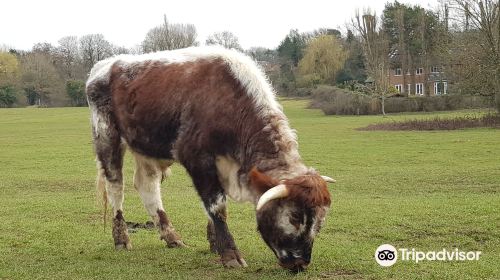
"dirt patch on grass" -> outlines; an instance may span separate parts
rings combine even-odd
[[[152,230],[156,228],[153,222],[152,221],[148,221],[144,223],[130,222],[126,222],[129,233],[133,233],[136,232],[141,229]]]
[[[358,130],[367,131],[380,130],[395,131],[404,130],[409,131],[413,130],[420,131],[445,130],[453,130],[471,128],[489,127],[492,128],[500,128],[500,114],[487,114],[485,115],[474,115],[451,118],[444,118],[436,117],[432,119],[417,119],[398,122],[387,122],[369,125],[366,127],[356,129]]]

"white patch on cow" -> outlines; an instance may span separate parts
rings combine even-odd
[[[226,206],[226,203],[223,195],[218,195],[215,201],[209,208],[209,212],[212,214],[216,214],[222,211],[223,211]],[[209,217],[211,216],[209,215],[208,215]]]
[[[162,175],[162,170],[161,165],[167,166],[172,164],[172,162],[161,162],[155,159],[144,156],[134,152],[136,166],[134,174],[134,186],[139,193],[143,202],[145,208],[150,216],[157,217],[157,210],[164,210],[161,198],[161,192],[160,187]]]
[[[280,250],[279,258],[280,256],[280,258],[284,258],[288,256],[288,255],[286,251],[287,250]]]
[[[116,216],[118,210],[122,211],[123,207],[124,193],[124,186],[122,182],[110,182],[106,180],[106,192],[108,200],[113,210],[113,216]]]
[[[228,156],[216,156],[216,165],[219,179],[223,188],[228,196],[232,199],[239,202],[250,202],[255,203],[256,197],[246,184],[242,184],[239,179],[238,171],[240,170],[240,165],[232,158]]]
[[[310,233],[310,237],[313,238],[317,235],[319,231],[325,220],[329,207],[322,207],[321,211],[318,211],[317,215],[313,219]]]
[[[292,235],[297,236],[303,233],[305,229],[305,224],[300,224],[298,229],[290,222],[290,218],[292,214],[293,211],[294,210],[287,206],[285,206],[277,210],[278,211],[277,226],[280,227],[285,235]]]
[[[103,117],[97,110],[94,106],[90,106],[91,110],[91,121],[92,127],[94,130],[95,136],[98,137],[105,134],[108,128],[107,122],[106,121]]]

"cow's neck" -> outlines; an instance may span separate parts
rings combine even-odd
[[[272,115],[266,118],[264,130],[265,131],[263,139],[267,139],[264,141],[269,141],[268,145],[274,147],[274,150],[267,153],[258,153],[252,154],[252,161],[257,168],[266,175],[278,180],[290,179],[303,174],[307,173],[307,168],[302,162],[301,158],[298,151],[298,145],[295,133],[289,126],[288,122],[285,116],[281,113]]]

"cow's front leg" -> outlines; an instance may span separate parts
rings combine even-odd
[[[213,253],[217,253],[216,244],[216,239],[215,228],[213,223],[211,219],[209,217],[207,225],[207,239],[209,242],[209,247],[211,252]]]
[[[201,198],[210,222],[207,229],[209,239],[212,248],[220,255],[222,264],[226,267],[246,267],[247,265],[236,246],[233,238],[229,231],[226,221],[227,216],[226,207],[226,197],[220,183],[214,161],[204,158],[201,154],[197,157],[206,159],[200,162],[195,160],[183,161],[183,163],[190,174],[194,184]]]
[[[246,267],[247,265],[236,246],[233,238],[228,228],[226,221],[227,217],[226,204],[226,198],[223,193],[219,193],[204,200],[204,202],[211,224],[212,222],[215,234],[215,238],[211,240],[211,247],[220,255],[222,264],[226,267],[236,268],[237,267]]]

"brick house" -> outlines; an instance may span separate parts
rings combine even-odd
[[[435,95],[442,95],[448,93],[448,80],[444,72],[444,67],[440,65],[433,65],[428,68],[424,67],[417,67],[414,69],[407,69],[404,72],[402,68],[392,68],[389,72],[389,82],[399,93],[410,96],[422,96],[426,95],[430,96]]]

